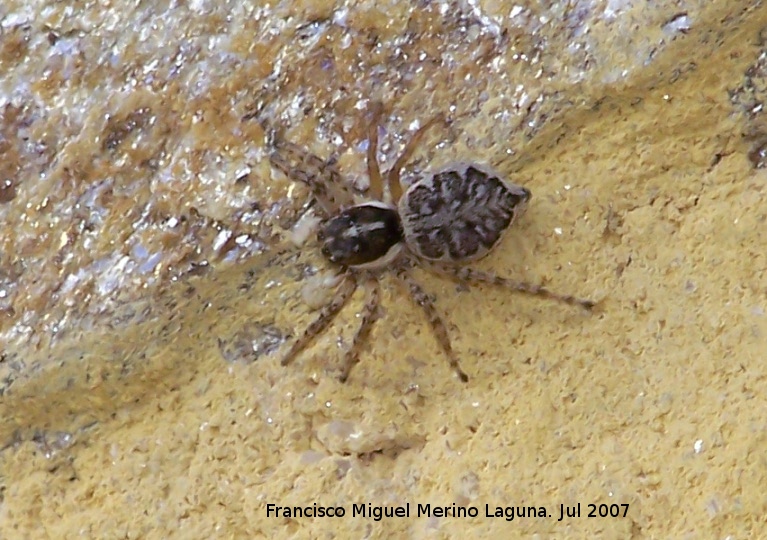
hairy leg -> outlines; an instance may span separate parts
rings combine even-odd
[[[554,292],[540,285],[510,279],[467,267],[459,267],[423,261],[422,266],[439,274],[444,275],[461,283],[476,284],[488,284],[502,287],[524,293],[562,302],[567,304],[580,306],[590,311],[597,303],[596,301]]]
[[[458,376],[462,382],[468,382],[468,376],[461,368],[456,354],[452,347],[446,325],[436,310],[432,300],[410,274],[408,268],[401,268],[396,271],[396,275],[400,280],[408,289],[413,300],[424,309],[431,327],[441,347],[444,351],[452,368]]]
[[[343,178],[332,161],[326,162],[302,147],[293,143],[282,139],[275,135],[274,150],[270,156],[270,161],[273,166],[278,169],[292,181],[307,184],[325,216],[329,216],[336,212],[340,207],[353,203],[353,198],[344,183]]]
[[[426,132],[432,127],[439,124],[447,127],[447,123],[443,114],[439,114],[418,129],[407,143],[401,154],[387,173],[387,180],[393,203],[396,204],[401,196],[403,191],[400,182],[400,177],[401,171],[414,152]]]
[[[339,379],[342,382],[346,382],[349,376],[351,370],[359,361],[359,355],[368,337],[373,325],[378,318],[378,311],[380,300],[380,290],[378,280],[369,276],[364,285],[367,295],[366,303],[363,307],[361,314],[361,322],[354,336],[350,347],[344,356],[344,361]]]
[[[367,168],[370,182],[370,188],[369,193],[372,198],[378,200],[383,200],[384,196],[383,191],[383,183],[377,155],[378,145],[378,132],[380,119],[383,111],[383,105],[379,102],[374,102],[371,106],[371,117],[368,129]]]
[[[299,353],[318,335],[323,332],[347,303],[356,289],[357,285],[356,277],[352,274],[348,274],[344,278],[331,302],[322,308],[317,318],[309,325],[301,336],[293,342],[290,348],[281,361],[282,366],[288,365],[295,357]]]

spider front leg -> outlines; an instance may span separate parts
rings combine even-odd
[[[325,216],[333,215],[339,208],[353,203],[353,197],[345,186],[342,176],[332,160],[326,162],[304,148],[291,142],[285,140],[275,133],[273,139],[274,150],[269,157],[271,164],[292,181],[302,183],[308,186]]]
[[[281,365],[285,366],[292,362],[296,355],[302,351],[316,336],[323,332],[347,303],[357,288],[357,280],[353,273],[348,273],[343,279],[336,293],[336,295],[329,304],[322,308],[317,318],[311,323],[300,337],[294,341],[290,348],[281,361]]]
[[[488,284],[502,287],[527,294],[541,297],[581,307],[590,310],[598,303],[592,300],[579,298],[574,296],[554,292],[540,285],[510,279],[467,267],[459,267],[448,265],[442,265],[431,262],[424,262],[423,266],[433,271],[462,283],[479,284]]]
[[[423,137],[428,130],[438,124],[447,126],[447,122],[443,114],[438,114],[417,130],[406,144],[401,154],[387,173],[387,181],[393,204],[398,202],[403,192],[400,182],[401,171],[414,152]]]
[[[374,102],[372,106],[372,111],[370,123],[368,127],[367,167],[370,184],[370,194],[374,199],[381,200],[384,198],[383,191],[382,177],[378,160],[378,133],[379,125],[383,109],[382,103],[378,102]]]
[[[395,274],[408,289],[413,300],[424,309],[433,331],[440,345],[446,354],[451,367],[462,382],[468,382],[468,376],[461,368],[456,354],[452,347],[446,325],[437,311],[432,300],[410,274],[407,268],[399,268]]]
[[[367,299],[361,313],[361,322],[354,336],[350,347],[344,356],[344,361],[339,379],[342,382],[346,382],[349,376],[351,370],[359,361],[359,354],[368,337],[373,325],[378,318],[378,310],[380,302],[380,290],[378,281],[374,278],[370,277],[365,282],[365,287],[367,295]]]

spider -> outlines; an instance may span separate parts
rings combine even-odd
[[[454,372],[465,383],[468,379],[452,346],[446,324],[436,309],[432,298],[411,275],[411,269],[417,265],[467,285],[489,284],[590,309],[596,305],[594,301],[553,292],[539,285],[514,280],[470,268],[462,264],[480,259],[494,249],[515,219],[522,214],[531,198],[530,190],[506,181],[490,167],[472,163],[454,164],[422,177],[404,190],[400,182],[401,172],[426,132],[437,125],[450,126],[444,115],[437,115],[415,132],[389,170],[382,173],[378,158],[378,127],[383,105],[375,103],[372,108],[372,121],[368,127],[367,168],[370,183],[367,201],[357,203],[332,161],[326,162],[304,149],[277,136],[273,133],[271,163],[289,178],[306,184],[312,192],[321,220],[317,234],[323,256],[337,269],[340,280],[334,295],[300,336],[293,342],[280,363],[286,366],[328,327],[361,284],[365,287],[366,301],[358,315],[361,319],[350,345],[346,350],[339,379],[344,383],[359,360],[360,350],[378,316],[380,297],[379,280],[383,273],[391,272],[425,313],[431,327]]]

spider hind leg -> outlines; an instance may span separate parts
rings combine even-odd
[[[580,298],[572,295],[557,293],[546,288],[541,285],[515,280],[467,267],[459,267],[428,262],[423,264],[424,267],[454,280],[461,284],[486,284],[503,287],[507,289],[580,307],[590,311],[599,303],[593,300]]]

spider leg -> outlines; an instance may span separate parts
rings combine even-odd
[[[397,277],[409,290],[411,296],[415,302],[423,308],[426,314],[433,331],[440,345],[446,354],[450,365],[462,382],[468,382],[468,376],[461,368],[456,354],[452,347],[446,325],[437,311],[432,300],[428,295],[410,274],[407,268],[399,268],[395,274]]]
[[[330,216],[342,206],[353,203],[353,198],[344,185],[342,176],[335,166],[333,160],[326,162],[304,148],[291,142],[282,139],[274,135],[274,150],[270,156],[270,163],[292,181],[303,183],[308,186],[324,214]]]
[[[429,129],[437,124],[448,125],[444,115],[438,114],[418,129],[407,143],[404,148],[401,154],[387,173],[387,181],[392,199],[395,204],[398,202],[402,194],[402,187],[400,183],[400,177],[401,171],[414,152],[422,138]]]
[[[331,302],[322,308],[317,318],[309,325],[301,336],[293,342],[290,348],[281,361],[281,365],[285,366],[292,362],[296,355],[302,351],[317,335],[324,331],[350,299],[357,287],[357,281],[354,273],[350,273],[345,276],[336,293],[336,295]]]
[[[374,324],[378,318],[378,309],[380,301],[380,290],[378,281],[374,278],[368,278],[365,282],[365,288],[367,295],[367,299],[361,314],[362,318],[359,326],[354,336],[350,347],[344,356],[344,361],[339,379],[342,382],[346,382],[351,370],[359,361],[359,355],[364,344]]]
[[[448,265],[442,265],[431,262],[424,262],[423,266],[437,273],[463,283],[478,284],[487,284],[499,286],[519,292],[562,302],[567,304],[581,306],[589,311],[598,303],[596,301],[554,292],[540,285],[510,279],[467,267],[456,267]]]
[[[377,200],[383,200],[383,186],[381,173],[377,155],[378,145],[378,131],[380,118],[383,111],[383,104],[375,101],[372,105],[372,117],[368,129],[367,167],[370,184],[370,193],[373,198]]]

